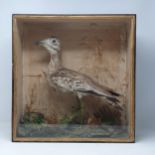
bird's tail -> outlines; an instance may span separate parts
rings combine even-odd
[[[97,90],[92,90],[94,89],[87,91],[87,93],[101,97],[105,100],[107,101],[107,103],[114,107],[120,109],[118,110],[123,110],[122,106],[120,104],[120,97],[123,95],[119,95],[121,94],[115,92],[112,90],[107,90],[107,93]]]
[[[111,91],[108,92],[111,94],[108,95],[104,93],[97,91],[87,91],[88,93],[93,94],[97,96],[105,97],[106,98],[110,101],[115,103],[119,102],[119,99],[118,99],[121,95],[115,92]]]
[[[106,99],[114,103],[119,103],[120,102],[119,99],[118,99],[115,97],[111,97],[107,96],[106,98],[108,98]]]
[[[121,95],[120,94],[115,92],[111,90],[107,91],[110,93],[108,95],[104,93],[100,92],[92,92],[96,95],[102,97],[110,104],[114,107],[120,109],[118,110],[123,110],[122,106],[120,105],[120,101]]]

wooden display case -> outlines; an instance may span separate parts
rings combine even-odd
[[[13,141],[50,141],[91,142],[134,142],[135,102],[135,27],[136,23],[135,15],[13,15],[13,125],[12,129],[13,137]],[[45,71],[48,67],[49,62],[51,58],[49,53],[42,47],[36,45],[36,42],[46,38],[54,38],[58,39],[61,45],[60,53],[61,57],[60,61],[63,67],[76,72],[76,75],[80,74],[84,75],[86,82],[89,78],[96,83],[95,89],[82,93],[81,103],[77,99],[77,90],[69,91],[62,91],[50,85]],[[98,93],[98,86],[118,94],[117,98],[119,102],[111,101],[105,96]]]

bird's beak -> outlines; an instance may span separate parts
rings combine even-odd
[[[36,41],[34,44],[38,46],[40,45],[40,41]]]
[[[36,40],[35,45],[40,46],[43,44],[43,41],[37,41]]]

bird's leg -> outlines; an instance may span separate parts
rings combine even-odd
[[[83,94],[79,93],[77,95],[78,102],[80,103],[80,108],[81,120],[80,119],[81,122],[79,123],[83,124],[83,119],[84,107],[83,103],[81,99],[82,99],[82,95]]]

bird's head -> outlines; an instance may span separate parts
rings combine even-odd
[[[44,47],[49,53],[53,55],[53,54],[57,54],[60,50],[60,42],[58,38],[52,36],[52,37],[41,40],[36,42],[36,46],[37,45]]]

